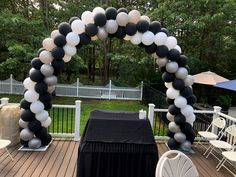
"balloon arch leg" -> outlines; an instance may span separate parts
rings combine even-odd
[[[195,117],[192,106],[195,102],[196,98],[193,94],[192,88],[193,80],[192,76],[188,74],[187,57],[182,54],[180,46],[178,46],[176,38],[170,35],[167,29],[162,27],[160,22],[156,21],[150,21],[149,16],[141,15],[138,10],[133,10],[129,11],[125,8],[116,9],[111,6],[105,10],[99,6],[90,11],[86,11],[82,13],[81,18],[73,17],[68,22],[63,22],[59,25],[57,30],[52,31],[51,35],[42,41],[42,48],[38,51],[38,55],[31,62],[32,67],[29,72],[29,77],[24,80],[25,93],[20,105],[22,109],[21,118],[18,125],[22,128],[20,134],[21,144],[32,149],[36,149],[42,146],[48,145],[51,141],[52,137],[48,134],[47,129],[51,122],[48,111],[52,107],[51,100],[51,94],[54,90],[57,83],[57,77],[63,68],[65,63],[70,61],[72,56],[76,54],[77,50],[83,46],[88,44],[92,41],[99,39],[104,41],[107,37],[111,36],[126,40],[144,49],[148,54],[152,54],[160,68],[163,80],[167,89],[166,93],[167,97],[166,100],[169,105],[167,118],[170,122],[168,126],[168,135],[170,138],[167,145],[172,149],[176,149],[180,147],[186,150],[190,149],[195,137],[195,134],[192,127]]]

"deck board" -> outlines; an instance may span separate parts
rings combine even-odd
[[[56,176],[59,177],[76,177],[76,167],[78,151],[79,142],[59,140],[54,140],[46,152],[29,152],[17,151],[20,145],[16,145],[9,148],[10,153],[13,155],[14,161],[11,161],[10,157],[5,158],[0,161],[0,176],[3,177],[5,176],[8,177],[14,176],[19,177],[37,177],[41,176],[43,177],[47,176],[52,177]],[[204,150],[199,145],[197,148],[193,148],[196,153],[188,155],[196,166],[198,170],[201,177],[232,177],[233,175],[229,173],[226,169],[222,168],[218,173],[215,167],[217,165],[218,161],[211,156],[207,160],[203,155]],[[159,157],[165,152],[169,150],[164,142],[157,142]],[[4,156],[4,151],[0,149],[0,158]]]

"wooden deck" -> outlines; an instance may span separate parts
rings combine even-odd
[[[76,164],[79,142],[70,141],[54,140],[46,152],[26,152],[18,151],[19,145],[13,146],[9,148],[10,153],[13,155],[14,161],[11,161],[9,157],[1,159],[3,156],[4,151],[0,149],[0,177],[9,177],[13,176],[22,177],[20,176],[29,177],[39,177],[37,176],[45,177],[47,176],[52,177],[56,176],[61,177],[71,177],[76,176]],[[203,150],[199,148],[195,149],[196,153],[188,156],[192,159],[198,170],[201,177],[230,177],[234,176],[229,173],[223,168],[218,173],[215,167],[218,162],[214,158],[210,157],[207,160],[202,154]],[[168,150],[165,144],[166,143],[158,142],[158,151],[160,156]]]

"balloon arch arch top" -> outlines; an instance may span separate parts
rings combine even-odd
[[[126,40],[145,49],[148,54],[152,54],[160,68],[163,80],[167,89],[166,93],[167,97],[166,100],[169,105],[167,118],[170,122],[168,126],[168,135],[170,138],[168,142],[168,146],[173,149],[182,148],[190,151],[190,149],[195,137],[195,134],[192,127],[195,117],[192,106],[195,102],[196,98],[193,94],[192,88],[193,80],[192,76],[188,74],[187,57],[181,53],[181,48],[177,45],[177,41],[175,37],[169,35],[168,29],[162,28],[160,22],[156,21],[151,22],[149,17],[140,14],[139,10],[133,10],[129,11],[125,8],[116,9],[111,6],[105,10],[100,7],[95,7],[92,12],[86,11],[82,13],[81,18],[73,17],[68,22],[63,22],[58,26],[58,30],[52,31],[51,36],[43,40],[42,47],[38,52],[38,56],[33,59],[31,63],[32,67],[29,72],[29,77],[25,79],[23,83],[26,90],[20,105],[22,109],[21,116],[19,123],[21,130],[20,134],[21,144],[26,147],[34,149],[47,145],[51,142],[52,137],[48,134],[47,129],[51,122],[48,111],[52,107],[51,100],[51,94],[54,90],[57,83],[57,77],[63,68],[65,63],[70,61],[72,56],[76,54],[78,48],[88,44],[93,40],[104,40],[110,35]]]

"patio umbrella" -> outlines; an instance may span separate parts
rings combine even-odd
[[[206,72],[204,72],[194,75],[193,74],[194,82],[195,83],[197,83],[207,85],[215,85],[220,82],[228,81],[229,80],[213,72],[209,71]]]
[[[236,80],[228,80],[230,81],[221,82],[216,84],[214,87],[217,87],[226,89],[234,91],[236,91]]]

